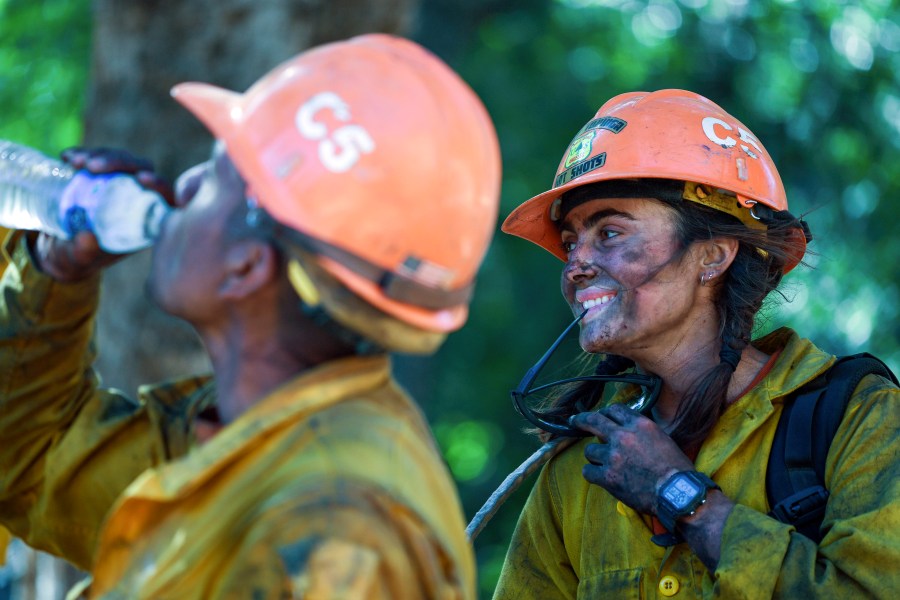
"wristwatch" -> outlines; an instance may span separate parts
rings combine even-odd
[[[706,502],[707,492],[712,489],[721,489],[713,480],[703,473],[696,471],[682,471],[674,474],[661,485],[657,492],[657,517],[664,527],[671,533],[675,533],[675,523],[678,519],[694,514],[698,507]]]

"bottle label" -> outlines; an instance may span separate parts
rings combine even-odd
[[[100,246],[104,251],[112,253],[129,253],[151,245],[159,230],[160,223],[169,210],[161,196],[150,190],[143,189],[130,175],[120,173],[96,174],[80,171],[72,179],[62,192],[57,217],[69,238],[82,231],[89,231],[95,235]]]
[[[96,232],[93,224],[96,211],[104,199],[107,183],[116,174],[92,174],[81,172],[77,172],[62,194],[59,208],[60,222],[67,234],[71,237],[82,231]]]

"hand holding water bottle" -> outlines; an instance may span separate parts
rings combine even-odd
[[[51,159],[30,148],[9,142],[0,141],[0,224],[13,228],[38,230],[42,232],[33,248],[39,267],[59,281],[72,281],[83,278],[126,255],[152,244],[163,216],[168,212],[172,196],[171,187],[154,173],[150,163],[121,150],[73,148],[63,152],[64,163]]]
[[[103,251],[99,245],[96,237],[90,231],[82,231],[70,239],[63,239],[42,232],[36,239],[31,249],[33,258],[38,268],[57,281],[68,283],[79,281],[95,274],[104,268],[128,256],[127,254],[114,254]]]

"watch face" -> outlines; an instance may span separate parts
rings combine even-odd
[[[684,509],[702,491],[700,486],[686,476],[679,474],[670,484],[666,486],[661,495],[678,510]]]

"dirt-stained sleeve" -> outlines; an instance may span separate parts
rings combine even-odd
[[[722,552],[711,595],[729,598],[900,598],[900,447],[896,444],[900,430],[900,390],[877,376],[868,376],[857,389],[831,447],[826,466],[826,483],[830,494],[823,526],[829,531],[819,545],[799,534],[791,527],[739,504],[728,519],[723,533]]]
[[[0,282],[0,437],[0,524],[34,547],[63,557],[82,568],[89,568],[100,525],[113,502],[137,474],[158,461],[162,453],[159,439],[149,426],[143,407],[120,394],[101,390],[91,365],[95,354],[91,344],[94,314],[99,297],[99,277],[72,284],[59,284],[40,272],[32,262],[24,233],[11,233],[2,249],[4,270]]]
[[[412,511],[383,490],[365,483],[334,478],[311,483],[301,494],[294,490],[290,498],[267,511],[232,549],[232,563],[209,593],[210,597],[287,598],[378,600],[418,599],[471,600],[472,596],[457,564],[436,539],[433,530]]]
[[[494,595],[494,600],[517,600],[554,598],[563,599],[574,599],[577,593],[578,579],[572,567],[566,560],[568,555],[563,538],[563,520],[560,514],[561,504],[554,477],[554,460],[542,469],[521,513],[513,535]]]

